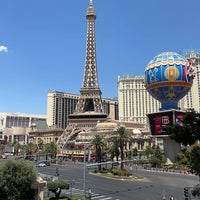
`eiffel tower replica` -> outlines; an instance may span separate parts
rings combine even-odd
[[[91,128],[96,126],[98,122],[108,121],[107,120],[107,114],[104,113],[101,96],[102,93],[99,87],[98,78],[97,68],[96,55],[95,32],[95,27],[96,13],[95,13],[93,4],[92,0],[90,0],[88,10],[86,14],[86,18],[88,22],[87,33],[86,54],[86,58],[84,72],[84,76],[82,86],[80,90],[80,96],[74,113],[68,116],[68,125],[71,126],[79,128]]]

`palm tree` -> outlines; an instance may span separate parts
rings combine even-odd
[[[43,147],[44,147],[44,143],[42,139],[40,138],[38,138],[38,150],[41,151],[42,151]]]
[[[129,133],[125,127],[121,126],[120,126],[115,133],[119,141],[120,154],[121,160],[121,170],[125,169],[124,168],[124,164],[123,161],[125,157],[124,154],[124,148],[126,144],[126,142],[131,141],[132,138],[130,133]]]
[[[108,152],[110,155],[110,157],[112,161],[112,169],[113,167],[113,161],[115,156],[117,161],[118,161],[120,153],[119,148],[119,141],[117,137],[116,136],[111,139],[111,144],[108,150]]]
[[[51,158],[56,157],[57,151],[58,149],[56,143],[52,142],[48,143],[43,145],[43,153],[47,154],[46,155],[46,161],[48,157],[48,154],[50,154]]]
[[[21,145],[20,145],[18,141],[15,140],[12,144],[12,145],[14,148],[14,155],[18,156],[19,150]]]
[[[27,158],[31,159],[34,153],[35,154],[37,151],[37,145],[31,142],[32,143],[28,143],[25,147],[24,149],[24,153],[25,153]]]
[[[103,151],[103,149],[106,145],[105,138],[101,135],[95,135],[94,139],[92,140],[91,144],[94,148],[96,153],[96,160],[98,163],[102,163],[101,162]],[[99,171],[101,170],[101,165],[102,164],[98,165]]]

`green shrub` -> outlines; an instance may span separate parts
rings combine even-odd
[[[18,199],[23,200],[33,200],[36,193],[36,190],[31,188],[33,184],[36,180],[37,176],[37,171],[36,169],[30,161],[20,159],[20,160],[9,159],[4,162],[1,163],[0,168],[0,199],[5,199],[9,200],[13,199],[18,200]]]
[[[113,174],[114,175],[118,175],[118,169],[114,168],[111,170],[112,175]]]
[[[59,198],[61,193],[62,189],[69,189],[69,185],[66,181],[62,180],[54,180],[56,181],[51,181],[47,182],[47,187],[49,190],[50,191],[54,193],[56,198]]]
[[[130,172],[126,171],[128,170],[122,169],[124,170],[119,170],[119,176],[123,176],[127,177],[131,175]]]
[[[103,168],[103,169],[100,170],[100,173],[108,173],[109,170]]]
[[[113,168],[111,171],[112,174],[114,175],[127,177],[131,175],[132,174],[128,171],[124,169],[119,169]]]

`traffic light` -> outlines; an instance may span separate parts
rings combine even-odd
[[[188,187],[184,187],[184,196],[186,197],[185,200],[188,200],[189,198],[188,199],[189,195],[189,188]]]
[[[56,176],[59,177],[59,171],[57,167],[56,168]]]

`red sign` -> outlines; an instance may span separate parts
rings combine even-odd
[[[166,135],[171,134],[167,132],[167,127],[168,125],[172,125],[176,123],[177,123],[181,124],[184,116],[184,112],[172,110],[171,111],[161,112],[149,114],[148,115],[150,126],[151,134],[154,135]]]

